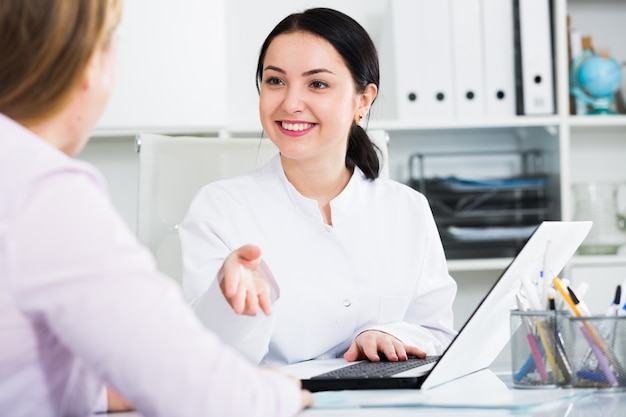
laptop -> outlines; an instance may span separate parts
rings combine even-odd
[[[509,312],[516,308],[515,294],[521,289],[521,276],[538,277],[545,267],[545,276],[549,279],[559,273],[573,255],[590,230],[593,222],[587,221],[566,222],[562,221],[545,221],[538,226],[512,261],[488,292],[441,356],[433,358],[431,362],[405,371],[391,371],[392,375],[369,377],[349,375],[345,376],[323,375],[350,366],[368,366],[373,363],[366,361],[348,363],[343,358],[314,360],[294,364],[281,368],[285,373],[300,378],[303,387],[313,392],[325,391],[365,389],[395,389],[402,388],[429,389],[489,367],[507,343],[510,337],[509,320]],[[397,362],[380,362],[374,366],[396,366]]]

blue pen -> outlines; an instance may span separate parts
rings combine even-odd
[[[595,382],[601,383],[606,385],[610,385],[609,382],[606,377],[603,373],[596,372],[588,370],[581,370],[576,372],[576,376],[580,379],[584,379],[589,380]]]
[[[531,356],[530,354],[525,362],[515,375],[514,380],[518,382],[522,380],[524,376],[534,371],[535,369],[535,363],[534,359],[532,355]],[[540,350],[542,349],[542,346],[539,346]]]

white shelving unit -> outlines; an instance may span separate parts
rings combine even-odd
[[[403,167],[402,156],[410,152],[436,148],[442,146],[468,151],[486,146],[493,148],[508,147],[539,146],[547,155],[546,167],[554,184],[550,191],[558,206],[551,214],[553,219],[572,220],[574,215],[572,185],[578,182],[597,181],[626,181],[626,115],[569,115],[569,77],[567,15],[571,17],[571,25],[585,35],[592,35],[596,49],[608,49],[618,62],[626,62],[626,45],[623,41],[626,30],[626,0],[554,0],[554,37],[557,111],[555,115],[544,117],[519,116],[495,120],[452,120],[432,122],[428,121],[412,123],[384,120],[373,120],[371,127],[387,129],[390,133],[390,157],[392,161],[392,177],[404,181],[407,174]],[[614,285],[626,282],[626,254],[605,256],[575,256],[564,271],[574,281],[587,281],[594,289],[586,301],[592,311],[603,312],[610,301]],[[470,275],[476,277],[483,273],[488,277],[483,284],[487,285],[509,264],[510,258],[450,260],[448,265],[454,276]]]

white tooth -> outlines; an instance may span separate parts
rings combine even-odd
[[[282,127],[287,130],[296,131],[302,131],[310,127],[312,125],[308,123],[290,123],[282,122]]]

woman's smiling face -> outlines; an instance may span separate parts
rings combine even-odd
[[[348,132],[359,110],[361,94],[357,93],[353,77],[341,56],[328,41],[307,32],[295,32],[278,35],[269,46],[264,60],[260,96],[260,119],[265,132],[281,152],[282,157],[297,160],[308,160],[322,158],[339,158],[342,162],[346,156]]]

